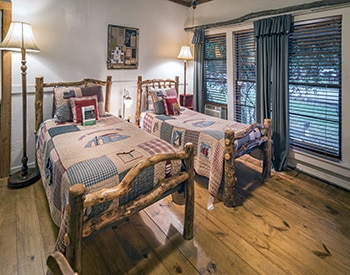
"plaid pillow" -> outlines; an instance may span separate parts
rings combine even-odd
[[[73,116],[71,111],[69,99],[73,97],[81,97],[81,91],[80,87],[55,87],[54,90],[55,113],[55,117],[58,122],[70,122],[73,120]]]
[[[170,97],[164,96],[163,99],[165,111],[166,116],[167,115],[180,115],[180,106],[176,97]]]
[[[82,122],[82,107],[87,106],[93,105],[96,111],[97,109],[97,97],[95,94],[94,96],[70,98],[70,103],[73,116],[73,122],[80,123]],[[99,116],[98,112],[95,112],[95,117],[96,121],[98,120]]]
[[[156,114],[165,114],[165,111],[163,102],[163,98],[164,94],[163,95],[163,90],[159,89],[157,90],[151,90],[150,93],[153,104],[153,112]]]
[[[82,87],[81,89],[81,92],[82,96],[86,97],[87,96],[92,96],[96,95],[97,97],[97,107],[99,116],[101,117],[105,115],[105,108],[103,92],[102,90],[102,86],[90,86],[86,87]]]

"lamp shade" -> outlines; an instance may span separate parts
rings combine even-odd
[[[191,60],[193,59],[190,48],[189,46],[182,46],[179,54],[177,57],[178,59],[187,60]]]
[[[5,38],[4,39],[0,45],[0,48],[3,49],[9,50],[20,51],[21,49],[25,49],[27,51],[31,51],[35,52],[36,51],[40,51],[39,47],[36,44],[33,33],[31,25],[27,23],[15,21],[13,21],[10,26]]]
[[[132,98],[128,95],[124,98],[124,103],[126,108],[130,108],[131,107],[133,102]]]

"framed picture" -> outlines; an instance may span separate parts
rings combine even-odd
[[[138,69],[138,40],[139,32],[138,28],[127,27],[121,26],[112,25],[108,25],[108,33],[107,66],[108,69]]]
[[[83,106],[82,109],[82,125],[87,126],[95,125],[96,124],[95,111],[96,111],[93,105],[88,105],[90,106]]]

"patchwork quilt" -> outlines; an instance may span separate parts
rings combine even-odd
[[[143,131],[134,125],[114,116],[107,116],[99,119],[96,125],[86,126],[72,122],[56,123],[54,119],[46,120],[41,126],[38,132],[36,150],[38,164],[46,194],[48,199],[51,215],[54,222],[59,226],[63,217],[64,208],[68,199],[68,191],[71,186],[78,183],[82,183],[86,186],[87,192],[95,191],[98,189],[117,185],[134,165],[146,158],[155,154],[175,152],[177,149],[165,141]],[[179,172],[181,168],[181,161],[177,160],[158,164],[143,171],[133,184],[132,192],[117,200],[87,209],[84,218],[85,220],[96,218],[102,213],[109,211],[114,207],[125,204],[139,195],[146,193],[158,184],[158,180]]]
[[[181,115],[175,116],[157,115],[150,111],[143,113],[142,127],[144,130],[157,136],[180,149],[188,142],[194,143],[194,168],[197,174],[207,177],[209,180],[208,190],[211,195],[216,196],[223,178],[224,154],[225,147],[224,140],[225,130],[230,129],[234,130],[235,134],[235,158],[236,158],[250,151],[263,143],[267,140],[260,129],[258,124],[252,125],[244,124],[233,121],[225,120],[207,115],[185,108],[181,108]]]

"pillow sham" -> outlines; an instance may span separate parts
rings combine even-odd
[[[164,95],[162,90],[151,90],[150,93],[153,105],[153,112],[156,114],[165,114],[164,104],[163,101],[163,97]]]
[[[81,123],[82,121],[82,107],[86,106],[90,106],[90,105],[94,106],[95,110],[96,110],[95,115],[95,117],[96,121],[97,121],[99,117],[97,105],[97,100],[98,100],[96,95],[92,96],[82,97],[76,97],[70,98],[71,111],[72,111],[73,118],[73,122],[77,123]]]
[[[73,120],[73,116],[71,111],[69,99],[73,97],[81,97],[81,88],[79,87],[55,87],[54,90],[55,113],[55,119],[59,122],[70,122]]]
[[[102,86],[90,86],[86,87],[81,87],[81,96],[83,96],[83,97],[96,95],[97,97],[97,106],[99,117],[105,116],[105,109],[104,98],[102,88]]]
[[[173,87],[169,88],[168,87],[165,91],[166,96],[171,97],[176,97],[178,96],[177,93],[176,89]]]
[[[153,104],[151,95],[151,91],[155,89],[152,88],[148,88],[147,93],[147,99],[144,100],[147,100],[147,110],[153,111]],[[142,106],[144,106],[143,103]]]
[[[97,109],[100,118],[106,114],[105,111],[104,97],[103,95],[102,86],[88,86],[86,87],[58,87],[54,88],[55,115],[56,121],[59,122],[69,122],[73,121],[73,116],[70,104],[69,99],[75,97],[91,96],[96,95],[97,97]]]
[[[170,87],[172,88],[149,88],[149,95],[151,99],[152,103],[147,106],[149,106],[149,110],[151,110],[156,114],[165,114],[165,109],[164,102],[163,100],[164,96],[177,98],[177,93],[175,87]]]
[[[167,115],[180,115],[180,106],[178,102],[177,97],[170,97],[164,96],[163,99],[164,107],[166,116]]]

